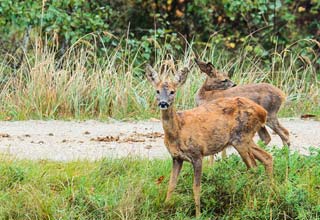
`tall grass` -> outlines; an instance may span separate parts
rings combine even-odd
[[[177,187],[170,202],[164,203],[171,167],[171,160],[145,160],[132,158],[113,160],[107,159],[95,162],[88,162],[84,161],[63,163],[44,161],[16,161],[2,156],[0,166],[0,219],[7,219],[150,219],[193,219],[195,210],[192,193],[192,168],[189,162],[185,164],[180,175]],[[312,150],[310,156],[305,156],[294,153],[288,157],[288,150],[275,148],[272,153],[274,157],[274,179],[272,185],[266,175],[262,165],[255,170],[247,171],[245,165],[238,156],[233,155],[227,159],[216,163],[212,166],[206,165],[203,172],[201,201],[202,205],[202,219],[320,219],[320,150]]]
[[[144,64],[151,61],[143,59],[142,48],[133,50],[128,43],[130,39],[126,38],[122,39],[118,46],[107,46],[97,42],[99,38],[92,42],[86,41],[84,36],[63,54],[59,54],[58,45],[49,45],[35,37],[31,50],[25,51],[23,61],[17,69],[10,66],[15,57],[7,54],[0,65],[0,119],[66,119],[71,118],[82,119],[89,118],[106,119],[110,117],[118,119],[143,119],[158,116],[154,103],[154,90],[146,81],[144,77]],[[184,50],[171,55],[167,46],[153,39],[148,39],[154,43],[155,52],[152,64],[159,70],[167,70],[162,74],[167,74],[173,70],[172,59],[176,61],[176,69],[193,64],[194,53],[200,54],[201,59],[211,61],[220,69],[233,72],[233,80],[240,84],[256,82],[269,82],[279,87],[287,93],[288,98],[282,112],[286,116],[293,116],[303,113],[320,113],[319,104],[319,80],[312,62],[301,62],[301,54],[292,48],[288,48],[281,53],[274,53],[271,66],[262,65],[262,59],[250,56],[246,50],[242,50],[235,56],[218,50],[209,43],[202,49],[194,49],[202,46],[192,44]],[[194,66],[189,75],[187,83],[180,89],[177,95],[177,105],[179,109],[186,109],[194,106],[194,96],[203,81],[205,76]],[[99,52],[102,46],[104,53]]]

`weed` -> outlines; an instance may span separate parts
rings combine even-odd
[[[5,159],[1,159],[0,180],[0,219],[170,219],[192,219],[195,213],[192,192],[192,168],[190,164],[186,163],[183,168],[175,191],[171,201],[164,203],[171,167],[171,160],[148,160],[136,158],[129,158],[125,159],[106,159],[94,162],[82,161],[63,163],[44,161],[16,161]],[[320,215],[320,166],[320,149],[310,149],[310,156],[305,156],[274,147],[270,150],[274,157],[274,179],[271,185],[261,164],[257,169],[247,171],[245,165],[238,156],[232,155],[225,160],[217,161],[213,167],[206,165],[202,176],[202,219],[318,219]]]

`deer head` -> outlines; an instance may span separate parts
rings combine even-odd
[[[173,80],[166,79],[162,80],[160,78],[157,72],[148,64],[146,66],[145,72],[146,70],[146,76],[148,80],[153,86],[156,90],[157,95],[156,96],[158,104],[161,110],[165,110],[173,104],[175,96],[176,90],[179,87],[185,83],[189,71],[190,70],[186,67],[176,73]]]
[[[205,89],[208,90],[223,90],[227,89],[231,87],[235,87],[237,85],[231,81],[227,75],[228,74],[219,71],[215,68],[214,68],[213,64],[209,62],[207,63],[201,61],[197,59],[195,59],[195,61],[199,67],[201,71],[205,73],[208,76],[205,83]]]

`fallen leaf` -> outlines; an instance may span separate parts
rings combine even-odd
[[[157,186],[158,185],[162,183],[165,177],[164,176],[160,176],[156,181]]]
[[[112,136],[107,136],[103,137],[98,137],[89,139],[92,141],[105,142],[115,142],[119,141],[120,137],[119,139],[119,136],[114,137]]]
[[[303,114],[305,115],[301,115],[300,118],[302,119],[311,118],[315,118],[316,116],[317,115],[309,114]]]
[[[145,140],[140,138],[141,139],[133,137],[129,137],[124,139],[123,138],[122,142],[145,142]]]
[[[9,138],[11,136],[9,134],[5,133],[0,133],[0,137],[5,138]]]
[[[159,138],[164,136],[164,134],[159,132],[153,132],[145,134],[142,135],[148,138]]]

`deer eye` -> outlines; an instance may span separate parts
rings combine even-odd
[[[229,82],[227,81],[229,80],[225,79],[221,81],[224,83]]]
[[[158,94],[160,94],[160,91],[158,90],[155,92]]]
[[[174,91],[170,91],[170,95],[173,95],[175,92]]]

